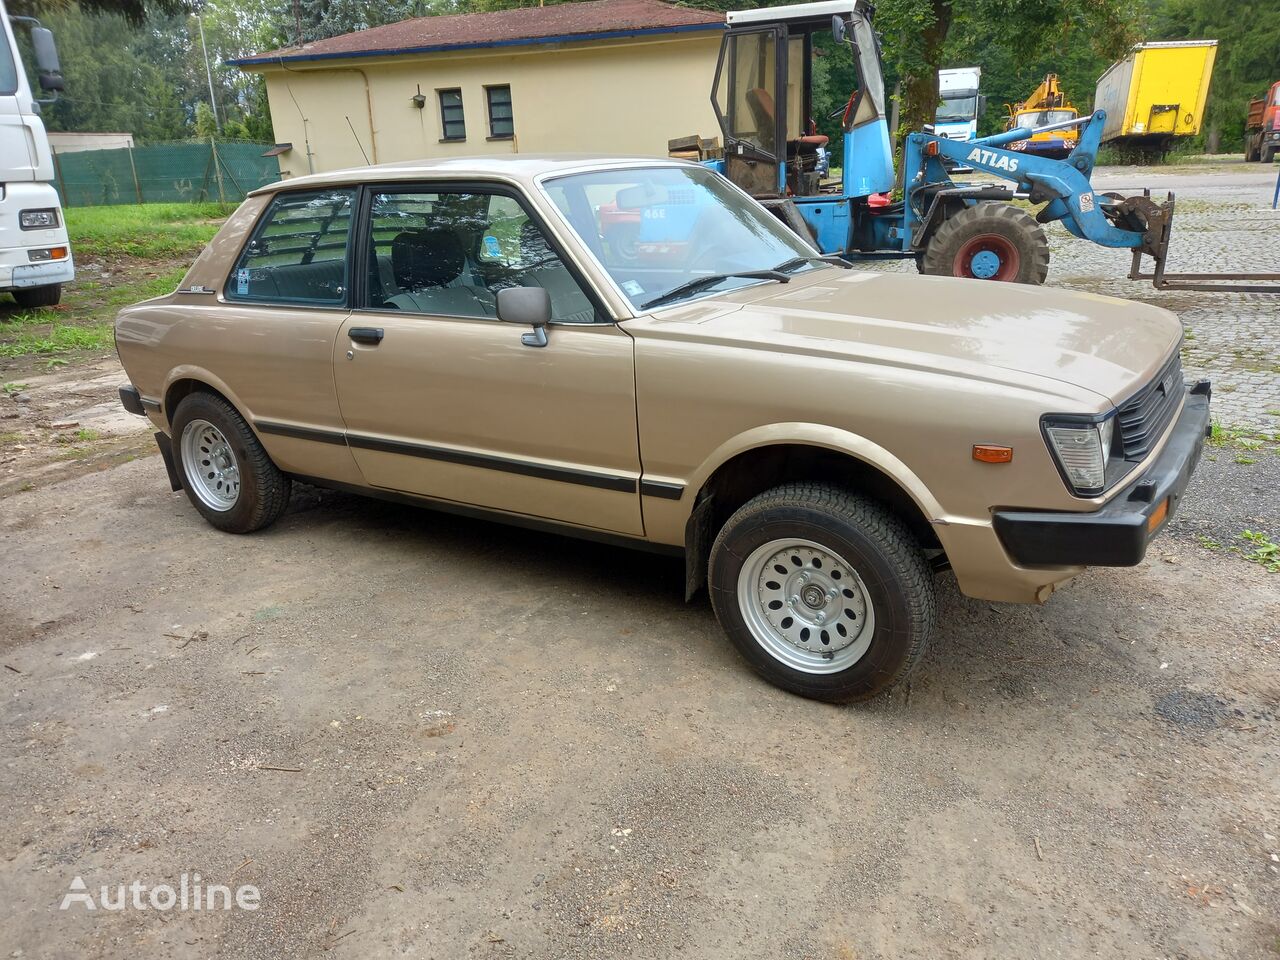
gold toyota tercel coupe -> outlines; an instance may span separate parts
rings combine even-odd
[[[173,484],[216,529],[243,534],[269,525],[284,512],[294,480],[684,554],[690,597],[706,582],[720,623],[747,661],[777,686],[832,702],[866,699],[903,680],[922,657],[935,619],[935,571],[951,568],[965,594],[997,601],[1040,602],[1087,565],[1134,565],[1177,506],[1198,458],[1209,421],[1209,384],[1184,385],[1178,356],[1183,330],[1174,315],[1149,305],[1045,288],[858,270],[813,248],[726,180],[694,164],[655,160],[514,157],[387,165],[294,179],[254,192],[230,218],[173,293],[124,309],[115,325],[119,355],[132,383],[120,389],[125,408],[150,417]]]

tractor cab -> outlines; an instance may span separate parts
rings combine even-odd
[[[864,197],[890,190],[894,179],[878,41],[871,26],[869,5],[862,0],[828,0],[789,6],[729,12],[716,72],[711,102],[725,142],[724,175],[751,195],[760,199],[790,197]],[[856,69],[856,85],[842,111],[841,181],[827,181],[834,145],[817,132],[812,113],[813,36],[830,31],[852,54]]]

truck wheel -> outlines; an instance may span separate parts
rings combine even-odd
[[[284,512],[290,496],[291,482],[273,463],[248,425],[227,401],[210,393],[196,392],[182,400],[173,416],[172,435],[177,469],[181,483],[194,507],[214,527],[231,533],[248,533],[270,525]]]
[[[1277,150],[1275,147],[1265,147],[1261,149],[1261,162],[1268,164],[1274,160]]]
[[[724,631],[753,669],[774,685],[805,697],[834,702],[852,702],[871,698],[902,681],[920,661],[927,646],[936,612],[935,579],[918,544],[904,524],[877,504],[830,484],[788,482],[746,502],[724,525],[711,549],[708,578],[713,606]]]
[[[30,309],[55,306],[60,302],[62,287],[61,283],[41,286],[16,289],[12,291],[15,301],[23,308]]]
[[[1047,278],[1049,259],[1047,238],[1041,225],[1022,209],[1006,203],[984,202],[966,208],[947,218],[929,241],[919,268],[924,274],[1037,284],[1042,284]]]

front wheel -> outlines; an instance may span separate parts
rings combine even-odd
[[[214,527],[231,533],[247,533],[269,526],[285,511],[291,491],[291,481],[273,463],[248,425],[231,404],[219,396],[198,392],[188,395],[178,406],[172,418],[172,437],[180,480],[193,506]]]
[[[1049,254],[1047,238],[1041,225],[1024,210],[1007,203],[983,202],[960,210],[946,219],[930,239],[920,264],[920,271],[925,274],[1035,284],[1043,284],[1048,274]]]
[[[1263,164],[1270,164],[1274,159],[1277,152],[1277,148],[1273,146],[1268,146],[1260,149],[1260,159]]]
[[[708,578],[713,605],[723,629],[748,663],[773,685],[800,695],[833,703],[871,699],[907,677],[926,651],[936,611],[935,580],[919,545],[902,522],[875,503],[833,485],[814,483],[789,483],[763,493],[745,504],[727,521],[712,547]]]

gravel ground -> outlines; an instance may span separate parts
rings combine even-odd
[[[278,526],[246,539],[215,534],[167,484],[159,458],[89,462],[79,477],[58,472],[0,500],[0,538],[9,574],[0,585],[0,798],[0,955],[16,957],[481,958],[1156,958],[1273,960],[1280,951],[1280,577],[1243,558],[1245,529],[1280,537],[1280,456],[1228,443],[1208,449],[1180,514],[1139,568],[1090,571],[1038,609],[967,600],[944,575],[936,644],[912,683],[869,705],[841,709],[792,698],[755,679],[721,636],[705,598],[684,605],[680,562],[303,488]],[[261,891],[257,911],[58,910],[76,876],[97,896],[100,885],[178,883],[182,874]],[[1275,363],[1276,308],[1263,301],[1178,297],[1197,349],[1262,330]],[[1237,418],[1277,404],[1275,370],[1256,384],[1221,354],[1196,360],[1216,378],[1215,406]],[[1168,304],[1169,296],[1101,274],[1079,281]],[[42,399],[61,379],[34,386],[27,406],[64,415]]]

